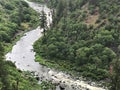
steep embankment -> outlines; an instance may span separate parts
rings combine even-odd
[[[49,7],[53,9],[52,13],[53,17],[53,22],[50,29],[50,30],[45,31],[46,35],[36,42],[34,46],[35,50],[37,53],[37,61],[38,61],[43,64],[46,65],[62,69],[72,73],[74,72],[79,76],[83,75],[82,76],[91,78],[94,80],[105,80],[110,77],[109,76],[109,69],[110,65],[114,60],[114,59],[118,58],[119,53],[118,55],[120,44],[120,14],[120,4],[119,0],[89,0],[51,0],[47,2]],[[41,56],[45,59],[47,59],[45,61],[39,57],[41,57]]]

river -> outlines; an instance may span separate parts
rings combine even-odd
[[[10,61],[14,62],[17,68],[23,71],[26,71],[35,72],[36,76],[37,74],[39,78],[39,81],[45,80],[46,81],[51,81],[56,84],[57,84],[56,89],[56,90],[60,90],[59,86],[64,88],[64,90],[106,90],[101,87],[93,86],[95,85],[90,85],[86,82],[82,80],[76,80],[72,78],[71,77],[71,76],[66,74],[62,72],[59,72],[55,70],[48,68],[42,65],[37,62],[35,62],[35,52],[33,50],[33,46],[32,46],[36,40],[38,40],[42,35],[42,29],[39,27],[37,27],[37,28],[26,33],[25,33],[23,37],[21,37],[19,41],[18,40],[14,46],[13,47],[11,52],[10,50],[10,52],[6,54],[6,60],[10,60]],[[31,7],[39,13],[44,9],[45,14],[46,12],[48,25],[49,26],[52,21],[52,16],[50,12],[50,10],[46,5],[42,5],[31,2],[29,2],[26,0],[25,0],[29,5]]]

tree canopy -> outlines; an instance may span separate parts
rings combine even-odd
[[[117,0],[88,0],[51,0],[47,3],[49,7],[53,9],[53,20],[52,27],[48,30],[46,32],[46,42],[43,42],[43,39],[38,40],[35,44],[34,46],[35,50],[39,56],[41,56],[45,59],[56,62],[59,61],[64,62],[71,62],[71,67],[73,70],[78,72],[84,76],[89,77],[90,77],[97,80],[101,80],[105,79],[109,77],[109,70],[110,64],[117,56],[117,48],[120,44],[120,33],[119,20],[120,22],[119,15],[120,17],[119,8],[119,1]]]

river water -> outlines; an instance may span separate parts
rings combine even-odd
[[[64,88],[64,90],[106,90],[100,87],[94,86],[90,86],[92,85],[87,84],[87,82],[80,80],[76,80],[71,78],[70,75],[64,74],[66,73],[56,71],[41,65],[37,62],[35,62],[35,52],[33,52],[33,46],[32,46],[35,41],[39,39],[42,35],[42,29],[39,27],[37,27],[37,28],[26,33],[25,33],[23,37],[21,37],[19,41],[18,40],[14,46],[13,47],[11,52],[10,50],[10,52],[6,54],[6,60],[10,60],[10,61],[14,62],[17,68],[23,71],[26,71],[35,72],[37,76],[38,74],[39,80],[40,81],[44,80],[47,81],[51,81],[56,84],[57,84],[56,90],[60,90],[59,86]],[[39,13],[44,9],[45,14],[46,12],[48,25],[49,26],[52,21],[52,16],[50,12],[50,9],[46,7],[48,6],[38,4],[31,2],[27,2],[29,1],[25,0],[29,5],[31,7]]]

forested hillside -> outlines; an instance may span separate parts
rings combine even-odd
[[[45,32],[45,35],[36,42],[34,46],[35,50],[37,53],[36,59],[41,63],[50,66],[59,67],[67,71],[74,71],[79,76],[89,77],[95,80],[106,80],[111,75],[109,71],[111,70],[110,66],[113,67],[113,63],[117,58],[117,61],[119,57],[120,41],[120,1],[118,0],[49,0],[47,3],[50,8],[52,9],[53,21],[50,28]],[[45,59],[45,61],[41,58],[41,57]],[[112,73],[114,72],[112,69]]]
[[[23,1],[15,0],[10,1],[6,0],[0,0],[0,33],[1,41],[7,42],[7,43],[11,42],[11,41],[15,35],[17,33],[23,30],[28,29],[32,27],[36,24],[37,24],[37,17],[35,16],[39,16],[30,8],[29,8],[28,4]]]

